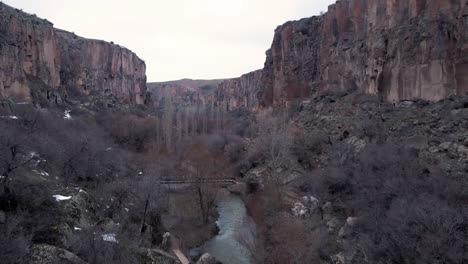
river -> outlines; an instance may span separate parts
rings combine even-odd
[[[255,225],[253,221],[248,214],[243,200],[238,196],[231,194],[226,194],[217,200],[217,208],[219,216],[217,223],[219,230],[219,234],[205,244],[204,250],[209,253],[218,260],[224,264],[254,264],[254,259],[255,241],[256,234]]]

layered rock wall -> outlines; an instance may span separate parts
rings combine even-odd
[[[327,13],[319,17],[314,17],[286,23],[276,29],[272,47],[268,52],[263,75],[264,89],[260,101],[263,106],[281,105],[292,99],[332,92],[355,90],[380,95],[384,100],[391,101],[421,99],[436,101],[453,94],[467,94],[468,87],[468,0],[342,0],[330,6]]]
[[[132,52],[125,48],[107,42],[82,38],[71,33],[53,28],[53,24],[47,21],[0,3],[0,96],[21,100],[32,101],[32,95],[39,87],[69,95],[85,95],[112,96],[126,103],[143,104],[146,87],[145,63]]]

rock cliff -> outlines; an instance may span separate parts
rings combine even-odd
[[[468,0],[341,0],[330,6],[327,13],[319,17],[313,17],[286,23],[276,29],[272,47],[267,53],[262,82],[264,86],[260,100],[263,106],[281,105],[292,99],[322,94],[356,90],[381,96],[383,100],[392,101],[423,99],[435,102],[452,94],[466,94],[468,90]]]
[[[47,92],[47,99],[52,94],[72,95],[97,95],[112,96],[126,103],[143,104],[146,88],[145,63],[129,50],[107,42],[82,38],[71,33],[54,28],[52,23],[8,6],[0,2],[0,97],[12,97],[19,100],[32,101],[35,93],[39,90]]]
[[[341,93],[353,91],[377,95],[383,100],[392,102],[421,99],[432,101],[437,101],[452,95],[463,95],[468,93],[468,0],[341,0],[330,6],[324,15],[288,22],[276,28],[272,45],[268,51],[264,69],[222,82],[215,90],[214,100],[219,104],[225,104],[230,110],[246,107],[254,110],[258,108],[273,106],[283,106],[292,100],[332,93]]]
[[[191,106],[205,104],[212,101],[214,97],[214,92],[220,83],[224,81],[223,79],[215,80],[200,80],[184,79],[180,80],[165,82],[156,82],[146,84],[151,95],[151,100],[156,107],[164,107],[164,99],[170,97],[173,102],[178,106]]]
[[[227,109],[231,111],[237,109],[241,108],[245,108],[253,110],[257,110],[259,103],[258,98],[258,94],[263,86],[262,79],[262,70],[259,70],[243,75],[241,77],[227,80],[219,84],[215,91],[215,95],[214,99],[217,104],[221,105],[225,105]]]

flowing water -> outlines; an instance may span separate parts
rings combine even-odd
[[[248,216],[246,208],[244,203],[240,197],[230,194],[220,198],[217,202],[217,206],[219,217],[217,224],[219,228],[219,234],[205,244],[204,249],[218,260],[225,264],[250,264],[254,263],[252,253],[254,252],[255,244],[255,225],[252,219]]]

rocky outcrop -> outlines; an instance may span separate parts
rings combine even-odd
[[[0,96],[20,98],[26,100],[31,100],[30,86],[32,86],[31,82],[36,79],[53,89],[58,89],[60,85],[60,72],[61,64],[59,43],[53,25],[49,22],[32,15],[28,15],[17,9],[14,9],[0,2]]]
[[[207,104],[213,100],[214,92],[218,85],[225,80],[199,80],[183,79],[174,81],[149,83],[147,85],[149,91],[151,95],[151,100],[155,107],[163,107],[165,98],[170,98],[176,106],[193,106]]]
[[[231,111],[241,108],[245,108],[255,110],[258,108],[258,94],[263,86],[262,79],[262,70],[258,70],[244,75],[240,76],[242,77],[227,80],[218,85],[216,90],[215,101],[220,105],[225,105],[227,109]]]
[[[436,101],[453,94],[467,94],[468,87],[468,2],[464,0],[451,1],[439,0],[395,0],[391,1],[369,0],[342,0],[330,6],[327,13],[319,17],[314,17],[286,23],[276,29],[272,46],[267,55],[262,82],[264,86],[260,100],[263,106],[283,105],[292,99],[327,93],[337,93],[353,90],[380,95],[384,100],[394,101],[420,99]]]
[[[237,78],[222,80],[193,80],[185,79],[177,81],[173,81],[160,83],[149,83],[148,88],[151,92],[152,100],[155,106],[160,107],[164,106],[164,99],[170,97],[173,102],[178,106],[215,105],[231,111],[238,109],[247,109],[256,110],[259,105],[258,95],[261,90],[262,85],[262,70],[257,70]]]
[[[27,263],[38,264],[58,263],[81,264],[85,264],[87,263],[74,254],[64,249],[49,245],[43,244],[33,245],[31,252],[31,256]]]
[[[61,48],[61,69],[60,76],[63,84],[71,93],[82,95],[98,94],[96,95],[116,96],[121,102],[136,104],[144,104],[144,94],[146,90],[146,65],[136,54],[127,49],[117,45],[98,40],[92,40],[79,37],[72,33],[60,30],[56,30]]]
[[[85,39],[65,31],[54,29],[53,24],[47,21],[0,3],[0,97],[15,98],[19,100],[32,101],[35,93],[39,91],[46,93],[48,100],[54,92],[66,95],[95,95],[112,96],[126,103],[143,104],[146,88],[145,63],[129,50],[119,46],[102,41]]]

